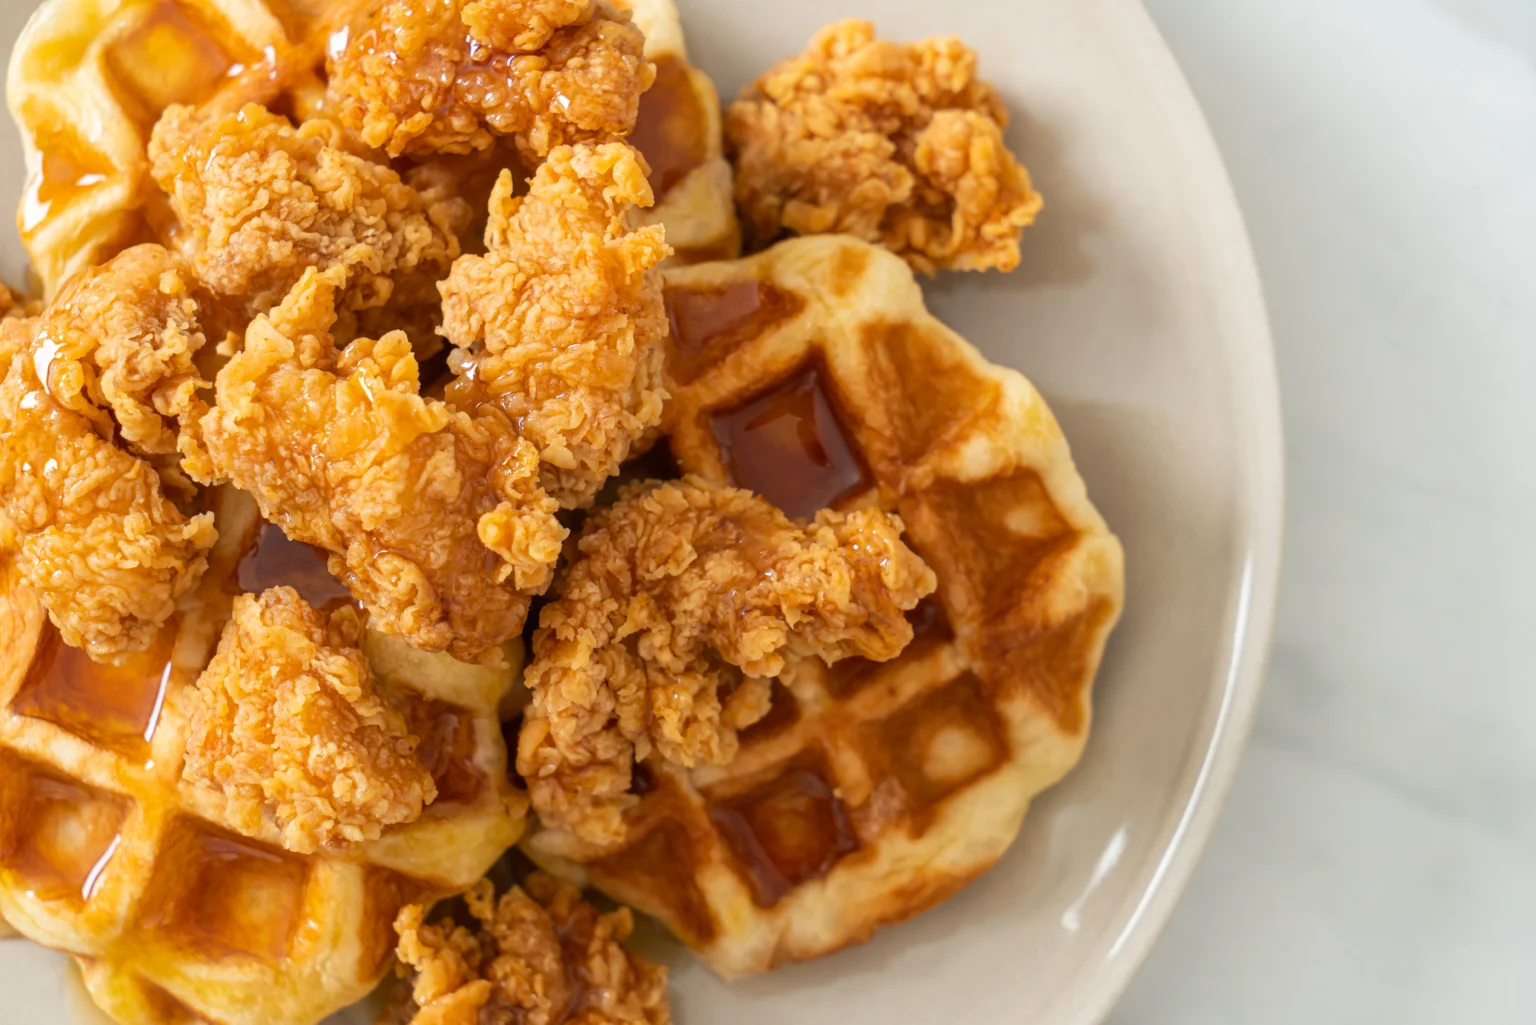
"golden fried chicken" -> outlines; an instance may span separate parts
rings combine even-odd
[[[435,285],[460,253],[459,236],[471,217],[469,205],[441,190],[422,192],[406,184],[394,170],[363,155],[335,123],[319,119],[297,126],[253,103],[233,113],[207,116],[185,106],[171,106],[156,125],[149,149],[154,178],[168,196],[196,275],[216,296],[242,306],[249,318],[279,303],[308,268],[344,267],[350,272],[338,305],[347,314],[389,306],[396,311],[436,303]]]
[[[215,405],[200,423],[212,477],[227,478],[254,496],[263,514],[290,538],[328,550],[330,572],[368,607],[374,627],[404,636],[418,647],[474,660],[522,630],[530,595],[546,587],[567,532],[555,519],[556,503],[538,487],[538,453],[495,411],[473,417],[420,396],[419,367],[404,333],[355,340],[339,353],[331,332],[346,271],[307,272],[280,307],[252,322],[243,348],[217,375]]]
[[[359,645],[360,626],[354,610],[345,607],[329,617],[309,606],[292,587],[275,587],[258,595],[238,595],[215,656],[188,695],[190,732],[182,779],[221,805],[225,818],[244,834],[260,837],[266,824],[276,825],[284,848],[302,853],[378,839],[384,827],[414,821],[437,796],[433,778],[416,754],[418,739],[410,734],[402,714],[381,697]]]
[[[633,760],[651,755],[686,766],[727,763],[737,751],[737,732],[766,714],[771,680],[781,671],[788,652],[833,660],[856,655],[882,662],[898,655],[913,636],[904,614],[936,588],[935,574],[900,539],[901,521],[879,510],[821,511],[812,523],[797,523],[751,492],[709,485],[697,477],[624,487],[616,504],[593,514],[578,543],[579,554],[556,583],[557,598],[544,608],[525,680],[533,695],[519,741],[517,765],[544,824],[568,829],[598,846],[622,838],[621,810],[636,800],[629,793]]]
[[[668,1025],[671,1019],[666,970],[626,950],[622,944],[633,929],[632,913],[626,908],[602,915],[582,900],[575,886],[537,872],[525,882],[526,889],[515,887],[496,900],[491,882],[482,879],[464,898],[479,927],[478,933],[446,919],[426,926],[422,905],[407,905],[397,916],[399,975],[412,978],[410,993],[399,992],[394,1008],[396,1022],[420,1025]]]
[[[634,206],[649,206],[653,197],[638,153],[623,142],[556,148],[536,172],[526,196],[513,198],[511,175],[504,172],[492,196],[486,256],[462,256],[442,286],[444,335],[468,356],[450,357],[459,379],[448,388],[448,401],[461,410],[494,406],[517,423],[520,434],[538,448],[544,488],[566,508],[586,507],[646,431],[658,426],[665,398],[663,341],[668,330],[657,267],[671,252],[660,225],[630,231],[625,219]]]
[[[176,449],[168,419],[191,412],[199,383],[190,358],[202,341],[183,281],[163,249],[142,247],[127,252],[69,286],[42,316],[25,320],[10,316],[0,322],[0,546],[14,555],[18,569],[39,596],[64,640],[99,661],[118,661],[148,646],[206,569],[206,554],[217,538],[210,513],[188,518],[167,498],[157,469],[115,443],[118,436],[141,452],[158,453]]]
[[[38,327],[38,339],[48,365],[47,391],[65,407],[91,420],[105,438],[116,432],[131,450],[142,455],[168,455],[177,451],[176,428],[192,420],[206,408],[199,391],[208,387],[193,360],[206,341],[194,289],[179,260],[161,246],[150,244],[130,248],[107,263],[76,276],[51,303]]]
[[[512,136],[521,152],[537,159],[563,143],[619,137],[633,129],[641,95],[656,77],[654,67],[643,58],[644,37],[626,14],[616,11],[603,0],[370,0],[342,50],[329,60],[329,108],[369,145],[386,150],[390,156],[464,153],[489,147],[497,136]]]
[[[977,55],[955,38],[935,38],[912,44],[876,41],[872,24],[851,19],[823,28],[802,55],[779,63],[758,79],[727,112],[726,132],[736,165],[736,196],[749,229],[758,244],[768,244],[783,234],[849,233],[892,249],[919,271],[1013,269],[1019,261],[1019,236],[1042,207],[1028,174],[1002,140],[1008,114],[994,88],[976,77]]]
[[[0,319],[16,319],[34,316],[41,311],[41,304],[28,298],[23,294],[0,282]]]

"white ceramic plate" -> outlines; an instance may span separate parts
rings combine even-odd
[[[1126,545],[1129,599],[1097,684],[1093,733],[1080,768],[1034,805],[1018,843],[994,871],[942,906],[851,951],[728,987],[669,947],[681,1025],[899,1022],[903,1025],[1087,1025],[1105,1015],[1167,918],[1203,847],[1239,760],[1261,682],[1276,587],[1281,533],[1281,449],[1277,392],[1265,316],[1250,250],[1220,158],[1172,58],[1136,0],[680,0],[692,55],[729,96],[776,58],[797,52],[817,26],[840,16],[870,17],[893,39],[955,33],[980,50],[983,73],[1000,87],[1016,118],[1009,134],[1046,198],[1045,213],[1025,237],[1023,265],[1013,275],[949,275],[927,287],[933,310],[995,359],[1031,376],[1058,413],[1094,500]],[[0,943],[0,1022],[34,1025],[96,1021],[63,959],[12,940]],[[8,132],[0,141],[0,207],[13,210],[22,176],[19,143]],[[33,3],[0,3],[0,41],[7,51]],[[16,282],[25,263],[9,232],[0,246],[0,273]]]

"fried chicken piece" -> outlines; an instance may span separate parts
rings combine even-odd
[[[625,219],[634,206],[649,206],[653,196],[638,152],[622,142],[557,148],[537,170],[526,196],[514,198],[511,174],[503,173],[492,196],[486,256],[462,256],[440,288],[443,298],[443,334],[466,355],[450,357],[459,377],[448,389],[447,400],[461,410],[497,406],[540,451],[543,487],[566,508],[585,508],[628,455],[634,442],[659,423],[665,398],[663,341],[668,330],[657,267],[671,253],[660,225],[630,231]]]
[[[391,155],[461,154],[489,147],[497,136],[510,136],[533,163],[560,144],[624,136],[635,126],[640,96],[654,81],[655,68],[643,58],[644,37],[626,12],[618,12],[602,0],[371,0],[344,49],[329,60],[329,107],[369,145],[384,149]]]
[[[848,19],[820,30],[803,55],[776,64],[727,110],[726,132],[736,163],[736,198],[756,242],[765,246],[783,234],[849,233],[892,249],[919,271],[1013,269],[1019,261],[1019,236],[1042,208],[1025,169],[1007,148],[1001,135],[1009,116],[994,88],[976,78],[977,55],[952,36],[907,44],[876,40],[871,23]]]
[[[41,312],[43,306],[39,301],[32,299],[0,282],[0,319],[19,319],[35,316]]]
[[[38,594],[63,640],[99,661],[117,662],[147,647],[174,612],[179,599],[197,584],[216,536],[211,513],[188,518],[167,498],[157,469],[114,443],[115,433],[145,453],[174,450],[175,440],[164,418],[189,412],[198,382],[189,358],[201,342],[181,281],[162,249],[132,249],[70,286],[40,318],[0,320],[0,547],[13,554],[19,571]]]
[[[496,899],[491,881],[481,880],[464,898],[480,928],[476,933],[447,919],[425,926],[423,906],[403,907],[397,918],[399,977],[413,979],[409,994],[398,989],[394,1009],[395,1021],[417,1025],[667,1025],[671,1022],[666,970],[629,952],[621,945],[633,929],[632,913],[626,908],[602,915],[582,900],[576,887],[540,872]]]
[[[146,457],[176,453],[178,427],[192,421],[206,409],[199,392],[208,387],[193,360],[206,341],[200,322],[194,282],[189,281],[179,260],[158,244],[133,246],[106,263],[75,277],[48,308],[38,329],[40,349],[45,353],[48,392],[65,407],[89,419],[103,436],[110,437],[115,429],[131,450]]]
[[[251,103],[231,114],[206,116],[186,106],[169,107],[156,126],[149,146],[153,176],[166,195],[184,233],[186,251],[199,279],[218,297],[243,306],[249,318],[279,303],[308,268],[344,267],[350,272],[339,305],[346,314],[389,306],[396,311],[436,303],[436,285],[460,253],[459,236],[472,215],[468,205],[441,189],[421,192],[406,184],[392,168],[363,156],[338,125],[322,119],[297,126]]]
[[[254,496],[263,514],[289,537],[328,550],[330,572],[369,608],[373,626],[403,636],[420,648],[474,661],[522,630],[530,596],[547,586],[567,532],[555,519],[556,505],[538,486],[538,455],[495,410],[476,418],[420,396],[419,367],[404,333],[355,340],[339,353],[331,332],[345,271],[307,272],[280,307],[252,322],[243,348],[217,375],[215,405],[201,422],[211,468]]]
[[[901,522],[880,510],[821,511],[811,523],[797,523],[751,492],[709,485],[695,476],[677,482],[634,484],[623,489],[616,505],[593,514],[578,544],[579,554],[557,583],[557,599],[544,607],[525,681],[533,694],[519,741],[517,767],[528,783],[533,804],[545,825],[569,828],[589,843],[604,845],[622,839],[621,811],[636,800],[629,793],[633,760],[654,754],[678,765],[723,764],[736,755],[738,731],[766,715],[770,685],[789,653],[833,660],[856,655],[882,662],[898,655],[913,636],[904,614],[936,588],[934,573],[900,540]]]
[[[355,611],[344,607],[329,618],[306,603],[292,587],[275,587],[258,595],[238,595],[213,659],[189,694],[190,734],[182,778],[195,789],[222,802],[226,819],[240,832],[259,838],[268,822],[276,826],[286,849],[309,854],[322,847],[337,849],[378,838],[385,827],[415,821],[437,793],[432,777],[417,755],[418,739],[411,735],[402,714],[382,698],[359,646],[360,628]]]

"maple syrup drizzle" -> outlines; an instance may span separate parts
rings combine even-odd
[[[242,592],[258,594],[274,586],[288,586],[294,588],[304,600],[314,608],[329,611],[351,602],[352,595],[327,569],[327,552],[313,546],[292,540],[275,524],[263,522],[257,534],[256,543],[241,557],[236,574],[236,582]]]
[[[178,103],[199,104],[213,95],[224,81],[245,71],[246,62],[229,53],[216,41],[217,33],[188,8],[175,0],[156,0],[139,23],[106,48],[106,65],[122,99],[147,132],[167,107]]]
[[[753,792],[709,804],[709,815],[722,837],[747,872],[757,905],[771,909],[798,885],[826,875],[843,858],[859,848],[843,803],[820,771],[811,767],[793,768]]]
[[[11,706],[18,715],[44,720],[88,740],[135,757],[147,756],[167,692],[178,672],[172,661],[177,625],[175,619],[163,628],[149,648],[118,665],[94,663],[84,651],[67,645],[52,626],[46,626],[26,679]]]
[[[45,900],[64,900],[83,906],[96,894],[106,869],[121,843],[121,827],[128,814],[127,800],[48,773],[33,766],[5,766],[7,788],[13,788],[7,797],[6,826],[0,846],[0,867],[13,872],[33,896]]]
[[[432,776],[439,790],[433,806],[473,803],[483,791],[486,780],[473,761],[476,745],[475,722],[469,713],[445,702],[434,700],[412,700],[401,705],[412,734],[421,740],[416,754]]]
[[[674,56],[665,56],[655,61],[657,72],[654,84],[641,96],[636,124],[628,140],[645,156],[650,169],[650,180],[657,204],[694,169],[702,164],[706,157],[707,113],[694,88],[687,66]]]
[[[31,236],[47,221],[57,207],[61,209],[81,194],[106,182],[115,171],[109,163],[66,134],[60,133],[39,134],[38,147],[41,156],[39,170],[28,178],[18,225],[24,236]]]
[[[764,497],[793,518],[808,518],[870,487],[872,479],[855,450],[827,392],[823,367],[814,363],[736,408],[711,415],[710,424],[733,482]]]
[[[686,384],[737,346],[760,335],[773,326],[798,312],[802,305],[798,298],[769,284],[754,279],[732,282],[716,287],[668,286],[663,293],[671,327],[673,374]]]
[[[273,848],[227,833],[183,821],[160,853],[161,874],[152,884],[143,921],[147,927],[212,958],[244,955],[272,963],[286,957],[291,938],[301,919],[307,871],[306,862]]]

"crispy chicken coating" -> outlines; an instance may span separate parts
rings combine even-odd
[[[687,766],[728,763],[737,750],[737,732],[766,714],[771,681],[789,653],[833,660],[856,655],[882,662],[898,655],[913,636],[904,614],[936,588],[935,574],[900,539],[901,521],[879,510],[821,511],[812,523],[797,523],[754,494],[688,477],[679,482],[634,484],[622,490],[616,505],[593,514],[578,543],[579,554],[556,584],[557,598],[544,608],[525,680],[533,694],[519,741],[517,765],[542,820],[600,846],[622,839],[621,811],[637,799],[629,794],[634,759],[652,755]]]
[[[1043,205],[1027,173],[1003,142],[1008,113],[993,87],[976,78],[977,55],[955,38],[933,38],[909,45],[876,40],[871,23],[849,19],[820,30],[803,55],[779,63],[757,80],[727,112],[726,133],[736,161],[736,197],[756,243],[768,244],[783,234],[849,233],[892,249],[919,271],[1013,269],[1019,261],[1019,238]]]
[[[283,847],[302,854],[377,839],[385,827],[414,821],[437,796],[434,781],[416,753],[418,744],[400,713],[382,698],[358,644],[360,630],[355,611],[343,608],[329,618],[306,603],[292,587],[276,587],[259,595],[238,595],[215,656],[190,693],[190,735],[182,777],[190,786],[221,801],[226,819],[241,832],[259,837],[268,823],[278,827]]]
[[[47,356],[49,393],[61,404],[91,421],[105,438],[116,430],[130,449],[141,455],[168,455],[177,451],[176,427],[191,421],[206,408],[199,391],[208,388],[193,360],[206,341],[193,288],[178,259],[160,246],[151,244],[130,248],[104,265],[89,270],[73,279],[50,305],[38,328],[40,346]]]
[[[17,319],[36,315],[41,312],[42,307],[40,302],[30,299],[22,293],[0,282],[0,319]]]
[[[276,306],[309,268],[345,267],[350,272],[339,305],[347,314],[389,306],[397,310],[436,302],[435,285],[460,253],[459,236],[472,214],[467,204],[442,190],[420,191],[403,182],[394,170],[355,151],[345,133],[333,122],[313,119],[297,127],[252,103],[233,113],[205,116],[186,106],[169,107],[156,126],[149,146],[153,174],[179,220],[186,250],[199,279],[218,297],[243,306],[248,318]]]
[[[412,978],[410,993],[400,992],[394,1009],[396,1022],[423,1025],[667,1025],[671,1022],[666,970],[630,953],[622,945],[634,926],[629,908],[602,915],[582,900],[575,886],[537,872],[526,881],[526,889],[515,887],[496,900],[491,882],[482,879],[464,898],[470,912],[479,923],[478,933],[446,919],[426,926],[422,905],[407,905],[397,917],[399,976]]]
[[[215,405],[201,422],[212,470],[255,496],[263,515],[292,538],[328,550],[330,571],[370,610],[373,625],[431,651],[447,650],[463,660],[494,656],[496,647],[522,630],[530,596],[547,586],[567,531],[555,520],[556,504],[538,485],[538,455],[495,410],[473,418],[420,395],[419,368],[403,333],[353,341],[339,354],[331,330],[344,271],[337,267],[323,274],[310,270],[280,307],[252,322],[242,350],[217,374]]]
[[[520,151],[536,160],[560,144],[622,136],[634,128],[640,96],[654,79],[655,69],[643,57],[644,38],[629,17],[599,0],[371,0],[342,50],[329,60],[329,107],[369,145],[397,155],[461,154],[489,147],[497,136],[512,136]]]
[[[538,169],[526,196],[514,198],[511,174],[503,173],[492,196],[486,256],[462,256],[443,285],[443,334],[465,354],[451,358],[459,379],[448,388],[447,400],[461,410],[495,406],[519,425],[519,433],[539,449],[544,488],[566,508],[586,507],[646,431],[658,426],[665,398],[663,341],[668,330],[657,267],[671,253],[660,225],[630,231],[625,219],[634,206],[649,206],[653,196],[637,152],[622,142],[557,148]]]
[[[189,359],[201,341],[181,280],[162,249],[132,249],[69,287],[42,317],[26,320],[9,316],[0,323],[0,546],[14,554],[20,573],[37,592],[64,641],[100,661],[117,661],[147,647],[206,569],[206,554],[217,537],[210,513],[188,518],[166,497],[158,471],[114,442],[115,434],[145,453],[175,449],[167,418],[188,412],[198,383]]]

